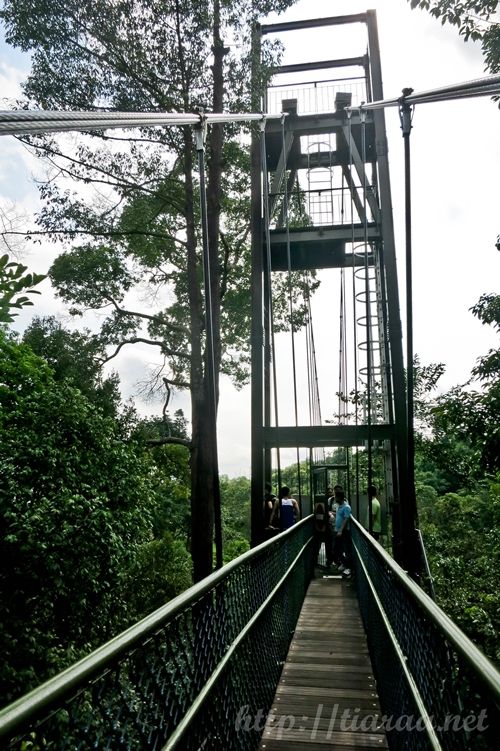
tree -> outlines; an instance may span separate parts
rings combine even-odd
[[[114,374],[106,378],[102,377],[102,363],[105,357],[102,345],[89,331],[82,332],[66,330],[53,316],[34,318],[24,332],[22,339],[38,355],[44,359],[53,371],[55,381],[69,381],[102,410],[104,415],[116,417],[119,413],[120,397],[118,375]]]
[[[479,483],[472,492],[448,493],[439,497],[430,493],[420,498],[420,520],[435,586],[438,603],[464,632],[494,660],[500,659],[497,636],[500,625],[500,597],[498,593],[497,574],[500,561],[500,548],[498,531],[500,527],[500,477]]]
[[[228,562],[250,548],[250,479],[245,477],[230,478],[224,474],[221,478],[222,522],[224,545],[224,561]]]
[[[172,441],[178,440],[185,442],[187,438],[187,426],[182,410],[177,410],[172,419],[167,413],[161,418],[148,418],[140,420],[134,428],[133,433],[134,438],[147,448],[155,467],[155,484],[158,501],[153,512],[153,529],[155,538],[162,538],[165,534],[183,540],[185,549],[191,547],[190,537],[191,533],[190,490],[189,456],[183,444],[165,443],[165,437]]]
[[[211,396],[207,379],[197,193],[192,131],[186,127],[179,129],[143,129],[132,134],[93,134],[69,144],[67,138],[43,137],[21,139],[46,159],[52,171],[40,190],[45,203],[39,218],[41,231],[73,243],[54,263],[49,276],[64,300],[72,304],[74,313],[90,308],[111,310],[101,329],[102,342],[119,352],[125,344],[143,342],[157,348],[165,362],[155,375],[158,387],[191,389],[191,444],[192,552],[196,580],[210,572],[212,564],[214,455],[205,415]],[[33,67],[24,89],[31,105],[52,109],[110,109],[187,112],[206,106],[213,112],[247,110],[250,104],[250,29],[258,15],[286,9],[294,0],[212,0],[208,4],[182,0],[106,0],[88,1],[5,0],[1,15],[6,25],[6,41],[32,53]],[[248,198],[249,157],[246,147],[235,138],[236,128],[213,125],[207,135],[207,169],[208,231],[213,260],[211,271],[217,400],[219,372],[230,374],[238,385],[244,383],[248,372],[249,322]],[[128,308],[131,292],[147,284],[149,303]],[[74,192],[74,183],[86,186],[83,193]]]
[[[500,69],[500,24],[497,20],[491,21],[498,8],[498,0],[409,0],[412,8],[419,7],[430,12],[435,17],[441,19],[442,24],[447,23],[458,27],[459,33],[466,41],[470,39],[481,42],[487,70],[491,73],[498,73]]]
[[[500,348],[490,350],[485,356],[480,357],[472,372],[472,378],[463,386],[457,386],[438,398],[434,407],[431,411],[434,442],[441,451],[443,447],[453,445],[456,450],[450,457],[454,472],[461,468],[462,476],[462,486],[466,485],[465,477],[473,481],[482,478],[485,473],[494,473],[500,471],[500,429],[497,416],[500,412]],[[500,332],[500,295],[488,294],[483,296],[471,310],[482,322],[493,326]],[[481,386],[480,390],[471,388],[478,380]]]
[[[125,584],[141,550],[152,538],[152,512],[157,498],[150,459],[135,440],[123,441],[123,428],[112,418],[103,414],[82,392],[67,381],[57,381],[48,365],[25,344],[17,344],[0,331],[0,585],[3,615],[0,627],[0,646],[3,658],[2,679],[5,703],[50,676],[117,633],[136,615],[123,596]]]

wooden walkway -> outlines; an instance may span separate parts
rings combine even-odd
[[[366,641],[353,583],[337,577],[325,577],[312,580],[308,590],[260,745],[261,751],[324,751],[335,749],[346,751],[357,749],[388,749],[385,733],[379,727],[381,714]]]

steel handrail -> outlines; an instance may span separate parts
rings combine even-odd
[[[356,526],[357,530],[368,542],[396,577],[401,584],[435,625],[437,625],[444,637],[457,651],[470,667],[475,675],[492,691],[497,702],[500,703],[500,674],[494,665],[462,631],[454,623],[431,598],[399,565],[395,560],[391,558],[379,542],[372,538],[357,520],[351,517],[351,522]]]
[[[418,687],[406,663],[405,656],[398,641],[382,603],[378,595],[374,584],[362,559],[363,558],[353,542],[358,558],[358,560],[373,598],[376,605],[390,641],[399,661],[402,671],[414,701],[424,722],[426,734],[433,751],[441,751],[442,747],[437,736],[432,723],[432,719],[427,711],[426,707]]]
[[[297,529],[307,524],[311,514],[287,530],[241,555],[153,612],[76,663],[4,708],[0,713],[0,739],[13,734],[29,720],[34,721],[44,713],[49,712],[62,700],[73,698],[91,679],[104,672],[111,665],[117,662],[137,645],[170,621],[190,604],[197,601],[222,581],[235,569],[259,556],[279,539],[283,539],[296,533]]]
[[[256,623],[276,597],[307,548],[312,542],[311,536],[298,553],[282,577],[233,642],[194,702],[161,751],[172,751],[177,748],[184,735],[194,721],[206,698],[215,685],[217,680],[235,652]]]

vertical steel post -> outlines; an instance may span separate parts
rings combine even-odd
[[[402,507],[406,502],[406,490],[408,482],[407,426],[406,428],[407,411],[402,336],[398,290],[397,270],[389,171],[384,111],[378,108],[374,113],[374,119],[380,195],[382,232],[384,248],[385,275],[387,288],[388,336],[390,345],[394,402],[394,412],[396,436],[395,449],[397,458],[398,494],[394,499],[393,516],[393,548],[394,556],[399,563],[407,568],[406,542],[407,532],[402,516],[406,515]],[[374,100],[383,100],[382,78],[376,16],[375,11],[369,10],[367,16],[372,92]]]
[[[202,224],[203,260],[205,307],[206,339],[206,371],[205,375],[208,385],[209,402],[207,409],[209,428],[208,432],[212,443],[213,461],[212,459],[213,483],[214,522],[216,559],[216,568],[221,568],[223,563],[222,544],[221,504],[218,461],[217,434],[217,402],[213,331],[213,305],[211,293],[210,252],[210,245],[208,239],[208,219],[207,208],[204,159],[206,127],[203,122],[195,130],[199,172],[201,217]]]
[[[260,135],[258,129],[252,131],[251,152],[251,252],[252,256],[251,287],[251,461],[251,543],[253,547],[263,540],[263,500],[265,476],[263,438],[264,401],[263,324],[263,285],[262,200],[260,145]],[[257,23],[253,29],[252,48],[252,107],[255,112],[260,108],[259,73],[261,50],[261,28]]]
[[[417,578],[421,571],[421,560],[419,540],[416,528],[416,509],[414,455],[414,412],[413,333],[412,245],[411,204],[411,178],[410,137],[412,125],[413,108],[405,101],[405,97],[412,93],[413,89],[404,89],[400,104],[399,111],[404,144],[405,221],[406,271],[407,363],[407,463],[408,478],[407,499],[403,513],[403,521],[408,539],[406,543],[407,551],[407,567],[411,575]]]

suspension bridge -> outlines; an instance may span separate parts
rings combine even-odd
[[[258,27],[254,36],[257,56],[262,35],[299,31],[306,27],[364,25],[368,49],[351,58],[277,68],[259,114],[239,117],[260,122],[252,141],[252,548],[73,666],[0,712],[1,747],[23,751],[43,749],[264,749],[268,751],[377,748],[404,749],[493,749],[500,720],[500,677],[496,669],[437,606],[428,590],[423,546],[418,532],[413,477],[413,411],[411,374],[405,375],[384,111],[385,106],[399,106],[405,146],[409,189],[409,137],[413,104],[499,92],[499,76],[417,95],[408,90],[397,100],[384,100],[375,12]],[[0,113],[0,133],[10,134],[149,125],[192,125],[199,128],[200,176],[203,172],[203,126],[229,119],[223,115],[170,115],[139,113],[22,113]],[[343,483],[352,502],[351,539],[353,576],[348,580],[317,567],[313,508],[326,500],[332,483]],[[310,471],[308,495],[299,486],[302,520],[267,541],[263,510],[264,487],[274,468],[280,477],[282,451],[307,452]],[[313,324],[314,300],[309,291],[318,274],[333,300],[329,330],[337,329],[338,375],[332,377],[339,400],[334,423],[323,423],[316,357],[322,343]],[[301,289],[306,332],[301,341],[291,325],[289,359],[281,365],[275,323],[276,289],[279,284],[286,290],[289,319],[294,320],[297,288]],[[392,541],[393,557],[371,536],[371,499],[363,493],[372,482],[374,458],[383,462],[385,504],[382,530]],[[412,362],[411,317],[411,275],[407,275],[407,364]],[[280,400],[278,368],[287,368],[291,393]],[[299,392],[300,379],[306,377],[308,395],[305,412]],[[407,263],[411,264],[411,226],[407,215]],[[287,402],[292,405],[290,422],[283,422]]]

